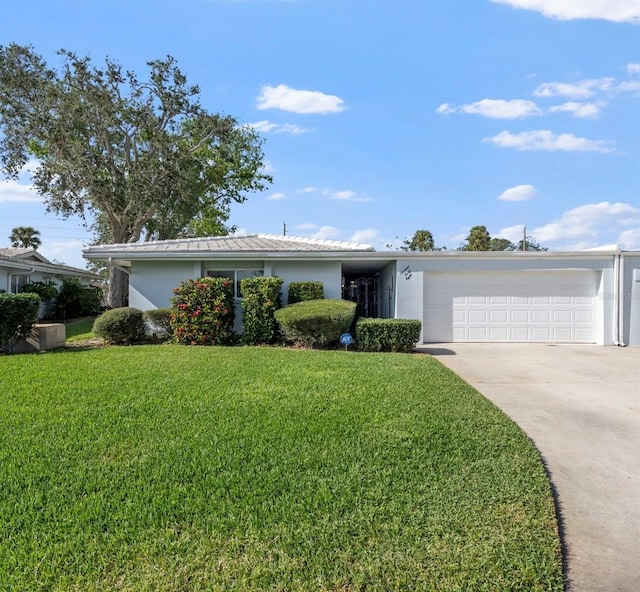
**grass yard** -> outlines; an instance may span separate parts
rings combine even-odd
[[[93,330],[94,316],[86,318],[75,320],[65,324],[66,334],[66,340],[72,343],[89,339],[94,338]]]
[[[0,357],[3,405],[0,430],[0,590],[99,591],[391,591],[559,591],[563,589],[560,549],[550,487],[537,453],[525,435],[500,411],[430,356],[301,351],[278,348],[193,348],[165,345],[95,349]]]

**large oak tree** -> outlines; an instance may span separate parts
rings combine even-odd
[[[72,52],[61,49],[62,67],[54,70],[29,46],[11,44],[0,48],[0,168],[5,175],[15,178],[26,163],[35,159],[37,164],[33,177],[34,187],[43,197],[48,210],[62,216],[79,215],[88,221],[95,220],[98,239],[119,243],[132,243],[144,239],[161,239],[226,233],[230,204],[244,202],[247,192],[264,190],[272,179],[264,173],[262,140],[257,133],[230,116],[210,113],[199,103],[199,87],[190,85],[172,57],[149,62],[149,77],[144,81],[109,58],[102,67],[94,66],[89,57],[79,57]],[[125,303],[128,286],[126,272],[111,267],[108,305],[116,307]]]

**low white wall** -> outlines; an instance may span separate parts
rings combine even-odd
[[[185,261],[134,261],[132,267],[130,276],[129,305],[144,311],[159,308],[165,308],[170,306],[170,299],[173,295],[173,290],[182,282],[189,279],[197,279],[201,273],[201,262]]]
[[[342,296],[342,267],[340,261],[283,261],[273,260],[271,263],[271,273],[268,275],[281,277],[284,281],[282,293],[282,304],[286,306],[288,294],[288,283],[296,281],[317,281],[322,282],[324,291],[324,297],[328,299],[340,299]],[[265,268],[265,276],[267,272]]]

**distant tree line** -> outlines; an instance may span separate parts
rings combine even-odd
[[[535,237],[524,235],[522,239],[515,244],[507,239],[500,237],[492,237],[485,226],[479,225],[471,228],[463,244],[456,249],[458,251],[546,251],[549,249],[540,245],[535,239]],[[436,247],[432,233],[428,230],[421,229],[416,231],[410,239],[405,239],[400,249],[407,252],[412,251],[439,251],[446,250],[446,247]]]

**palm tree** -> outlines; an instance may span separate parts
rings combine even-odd
[[[11,246],[17,248],[30,248],[37,249],[42,243],[40,236],[40,232],[32,227],[19,226],[12,229],[9,239],[11,242]]]

